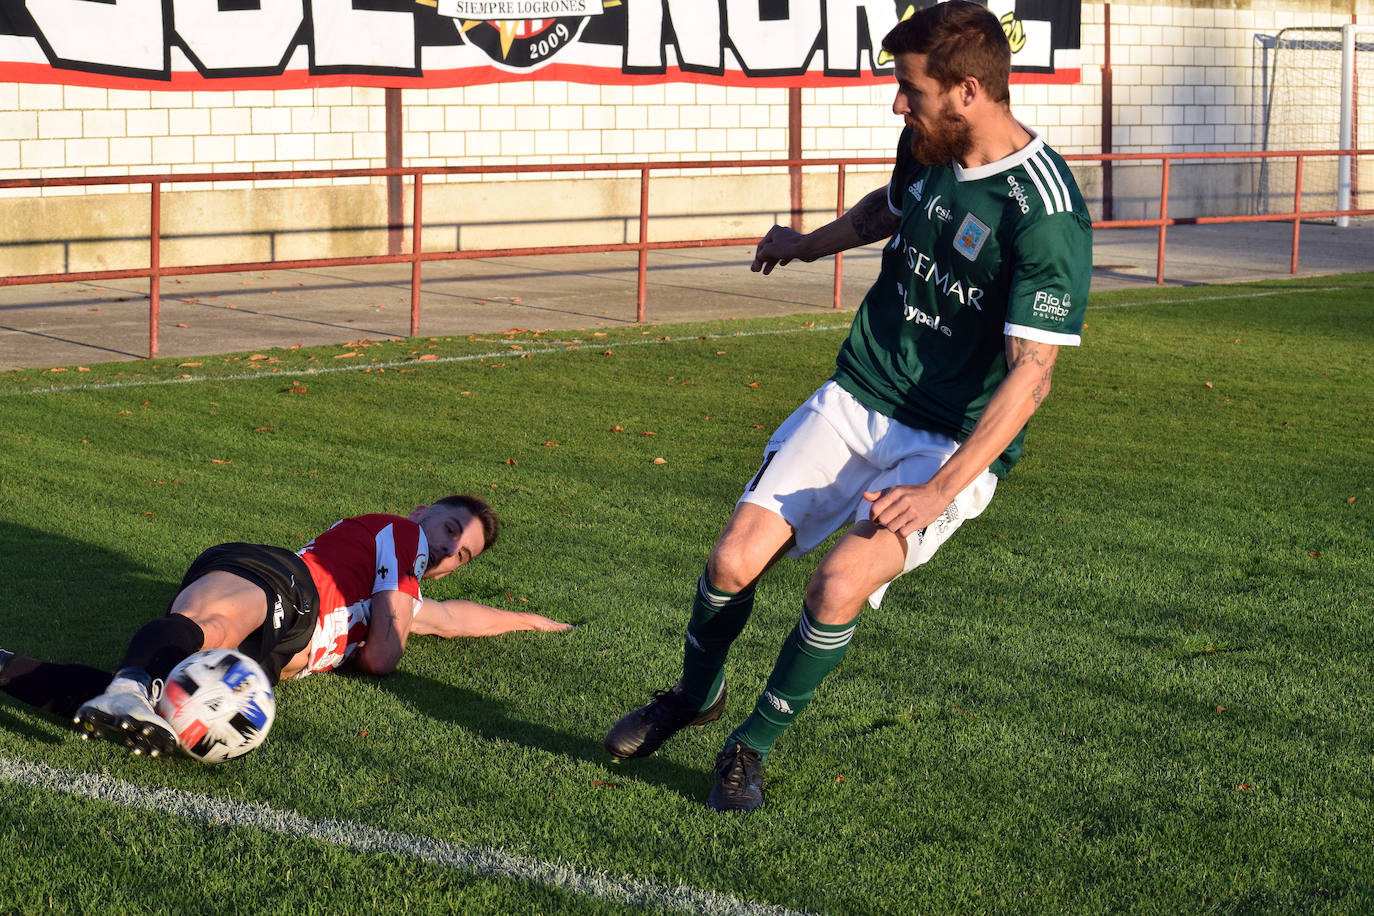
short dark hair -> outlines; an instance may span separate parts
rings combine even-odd
[[[484,551],[491,548],[499,537],[501,525],[499,518],[489,504],[476,496],[464,494],[448,496],[436,501],[435,505],[465,509],[481,522],[484,534]]]
[[[882,48],[895,57],[900,54],[910,53],[926,55],[926,73],[946,91],[970,76],[975,77],[994,102],[1009,102],[1009,78],[1011,66],[1011,51],[1009,42],[998,18],[982,4],[968,0],[946,0],[920,10],[894,27],[883,39]]]

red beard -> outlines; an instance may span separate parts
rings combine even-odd
[[[971,124],[955,110],[953,104],[946,100],[931,131],[922,132],[919,127],[912,126],[911,152],[919,163],[929,166],[944,164],[962,160],[972,147]]]

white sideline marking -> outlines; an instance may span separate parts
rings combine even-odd
[[[0,780],[133,808],[164,813],[216,827],[247,828],[318,841],[362,852],[398,855],[462,872],[542,885],[628,906],[662,908],[732,916],[804,916],[796,911],[679,885],[670,887],[639,879],[620,878],[485,847],[467,846],[420,836],[393,832],[347,821],[311,819],[292,811],[275,809],[263,804],[231,802],[171,789],[144,788],[99,774],[64,771],[41,763],[23,762],[0,756]]]
[[[720,340],[846,329],[850,326],[846,325],[826,325],[724,334],[675,337],[666,340],[652,339],[597,343],[559,344],[539,340],[511,339],[511,343],[542,345],[539,349],[525,350],[515,353],[509,350],[447,357],[426,361],[410,359],[387,362],[268,372],[247,373],[218,376],[191,375],[175,378],[54,386],[18,391],[0,392],[0,398],[71,392],[149,387],[207,382],[244,381],[272,378],[284,379],[371,370],[403,368],[415,369],[504,357],[511,358],[588,350],[605,350],[636,346],[667,344],[705,340]],[[1158,299],[1109,305],[1087,306],[1089,311],[1266,297],[1278,295],[1349,290],[1355,287],[1331,287],[1267,291],[1178,299]]]

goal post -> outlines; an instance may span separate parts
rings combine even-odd
[[[1374,26],[1349,24],[1343,26],[1286,28],[1273,35],[1256,34],[1257,74],[1263,84],[1254,88],[1260,133],[1257,146],[1264,151],[1305,150],[1346,150],[1374,147],[1374,67]],[[1343,210],[1361,207],[1360,163],[1355,155],[1305,158],[1303,166],[1303,210]],[[1262,159],[1257,171],[1256,208],[1260,213],[1290,210],[1297,176],[1295,159]],[[1349,217],[1339,217],[1336,223],[1348,226]]]
[[[1356,100],[1359,72],[1356,67],[1357,35],[1363,35],[1374,40],[1374,27],[1349,24],[1342,28],[1341,59],[1341,86],[1339,138],[1340,148],[1344,150],[1353,149],[1361,144],[1358,129]],[[1339,156],[1337,191],[1337,210],[1347,210],[1352,208],[1355,169],[1354,156]],[[1349,226],[1349,216],[1337,217],[1337,226]]]

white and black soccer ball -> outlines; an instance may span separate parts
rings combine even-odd
[[[205,763],[219,763],[242,756],[260,745],[265,739],[275,718],[275,702],[272,684],[262,667],[243,653],[228,648],[198,651],[181,662],[168,674],[156,710],[173,728],[184,752]]]

